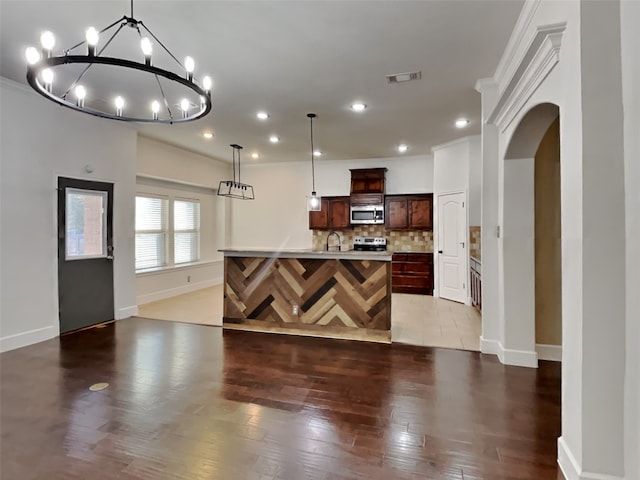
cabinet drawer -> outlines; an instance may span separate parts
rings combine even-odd
[[[404,262],[392,262],[392,272],[395,274],[409,273],[413,273],[417,275],[426,276],[430,275],[432,268],[430,264],[426,263]]]
[[[392,257],[392,262],[409,262],[422,263],[432,265],[433,261],[433,253],[429,252],[421,253],[406,252],[408,253],[394,253]]]
[[[383,193],[363,193],[353,194],[350,197],[350,201],[351,205],[383,205]]]
[[[392,285],[397,286],[403,286],[426,287],[430,286],[430,282],[428,277],[423,277],[408,275],[394,275],[392,278]]]

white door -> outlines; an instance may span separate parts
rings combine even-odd
[[[438,195],[437,199],[438,207],[437,234],[438,250],[438,288],[440,297],[459,302],[466,302],[467,254],[467,236],[465,201],[465,196],[464,192]]]

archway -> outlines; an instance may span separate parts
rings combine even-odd
[[[561,349],[561,277],[559,128],[559,108],[556,104],[544,103],[531,108],[519,123],[508,145],[502,165],[501,218],[502,231],[499,261],[501,317],[504,328],[503,338],[504,358],[505,363],[532,367],[537,367],[539,349],[542,358],[559,360]]]

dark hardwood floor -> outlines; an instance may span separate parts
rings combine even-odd
[[[213,327],[132,318],[1,354],[1,479],[83,479],[345,480],[350,479],[531,479],[540,480],[561,478],[556,465],[556,440],[560,433],[560,364],[541,362],[539,370],[502,366],[494,357],[468,352],[433,348],[375,344],[223,330]],[[97,381],[111,384],[106,390],[92,392],[87,389]]]

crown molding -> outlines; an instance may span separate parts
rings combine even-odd
[[[526,43],[526,36],[529,31],[538,8],[542,0],[527,0],[524,4],[507,44],[503,55],[495,71],[493,78],[498,83],[504,79],[514,76],[516,70],[521,63],[517,57],[518,53],[522,50],[521,46]]]
[[[432,154],[439,150],[462,144],[469,144],[475,139],[480,137],[480,135],[471,135],[463,137],[445,143],[434,146],[431,148]]]
[[[502,133],[506,130],[534,92],[553,69],[559,63],[563,35],[567,25],[565,22],[538,27],[530,39],[528,47],[520,60],[514,67],[514,71],[492,112],[486,122],[495,124]]]

